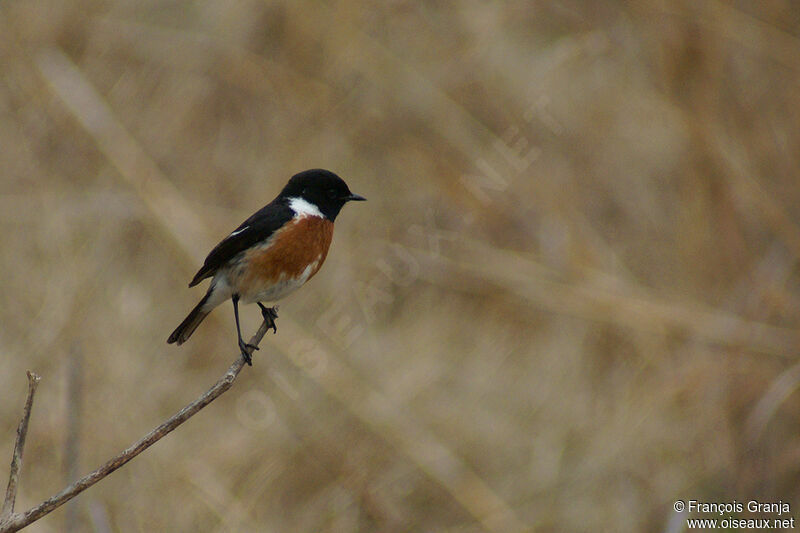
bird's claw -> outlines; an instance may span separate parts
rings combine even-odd
[[[239,340],[239,346],[240,350],[245,362],[250,366],[252,366],[251,352],[255,350],[259,350],[259,347],[252,344],[246,343],[242,340]]]
[[[261,309],[262,313],[262,317],[267,325],[267,329],[273,329],[273,333],[277,333],[277,328],[275,320],[278,318],[278,306],[268,307],[265,306],[259,302],[258,304]]]

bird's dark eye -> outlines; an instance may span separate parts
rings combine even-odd
[[[336,198],[338,195],[336,190],[337,189],[331,188],[327,190],[327,195],[331,198]]]

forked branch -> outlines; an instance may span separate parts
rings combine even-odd
[[[8,533],[17,531],[46,515],[124,465],[201,410],[231,387],[245,364],[244,358],[239,355],[226,372],[213,386],[200,396],[139,440],[94,471],[73,483],[55,495],[23,513],[17,513],[13,511],[22,459],[22,455],[35,389],[40,377],[28,371],[29,386],[27,399],[18,431],[11,467],[8,487],[0,519],[0,533]],[[267,325],[264,321],[248,344],[258,346],[267,330]],[[253,348],[247,349],[252,354]]]

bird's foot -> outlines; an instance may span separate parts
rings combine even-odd
[[[241,339],[239,339],[239,347],[241,351],[242,356],[247,364],[252,367],[252,360],[251,355],[252,351],[260,349],[258,347],[252,344],[246,343]]]
[[[275,319],[279,318],[278,317],[278,306],[268,307],[259,302],[258,303],[259,307],[261,308],[262,316],[267,325],[267,329],[272,328],[274,333],[277,333],[277,329]]]

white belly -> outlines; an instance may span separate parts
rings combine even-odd
[[[308,276],[292,279],[282,279],[268,288],[260,291],[241,295],[241,300],[245,303],[253,303],[258,301],[263,302],[274,302],[287,296],[302,286],[308,278]]]
[[[286,276],[281,276],[278,281],[260,290],[250,290],[239,294],[241,303],[252,303],[257,302],[268,303],[275,302],[287,296],[299,288],[309,279],[319,263],[319,259],[307,266],[299,276],[294,278]],[[220,271],[213,277],[211,284],[211,295],[204,306],[205,310],[210,310],[232,297],[234,293],[229,276],[241,276],[240,272],[239,273],[236,267]]]
[[[240,295],[241,298],[244,303],[265,302],[274,302],[290,294],[302,286],[311,276],[320,261],[316,261],[308,265],[298,277],[294,278],[283,276],[275,283],[266,288],[256,291],[249,291]]]

